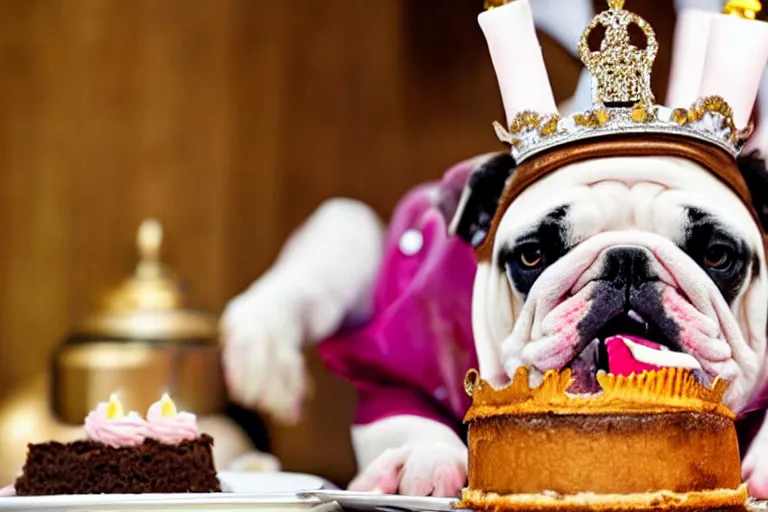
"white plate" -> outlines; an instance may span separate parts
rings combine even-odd
[[[363,492],[354,492],[334,490],[321,490],[301,493],[300,496],[304,498],[314,498],[324,502],[336,502],[343,508],[349,508],[357,510],[379,510],[392,512],[397,511],[447,512],[458,510],[453,507],[459,501],[455,498],[415,497]]]
[[[324,489],[336,489],[333,485],[321,478],[313,475],[283,472],[219,472],[218,476],[226,492],[252,494],[300,493],[300,492]]]
[[[336,512],[340,509],[336,503],[325,503],[313,498],[300,498],[296,494],[308,491],[313,491],[329,486],[323,479],[310,475],[290,473],[230,472],[220,472],[219,476],[224,492],[220,493],[160,494],[120,494],[5,497],[0,498],[0,511],[29,511],[90,512],[101,511],[108,512],[152,510],[157,511],[191,511],[196,510],[238,512],[248,510],[291,512],[315,509],[319,512]]]
[[[459,499],[453,498],[413,497],[375,493],[369,493],[329,490],[316,491],[301,493],[300,497],[314,498],[327,503],[338,503],[342,508],[363,511],[398,512],[416,511],[421,512],[456,512],[461,509],[454,508]],[[768,512],[768,501],[751,500],[749,504],[750,512]]]

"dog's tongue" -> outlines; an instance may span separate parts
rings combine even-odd
[[[683,352],[673,351],[657,343],[635,336],[620,335],[607,338],[605,342],[608,359],[609,372],[615,375],[627,376],[634,373],[638,375],[646,371],[652,371],[664,368],[682,368],[692,370],[702,370],[701,364],[691,355]]]
[[[652,341],[634,336],[618,335],[607,338],[605,342],[608,358],[608,362],[609,372],[615,375],[621,375],[628,376],[634,373],[638,375],[646,371],[654,371],[662,368],[659,366],[638,360],[632,350],[634,344],[654,350],[661,351],[661,345]]]

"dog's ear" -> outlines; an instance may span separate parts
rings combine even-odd
[[[497,208],[506,184],[516,166],[515,159],[507,152],[493,154],[477,162],[464,189],[451,225],[450,230],[472,246],[477,247],[483,243],[489,232],[492,220]]]
[[[756,150],[738,158],[738,166],[745,180],[750,192],[753,205],[758,215],[760,221],[764,229],[768,230],[768,170],[764,157]]]

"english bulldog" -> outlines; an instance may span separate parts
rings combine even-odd
[[[768,290],[763,232],[768,221],[768,176],[763,161],[754,153],[741,158],[738,165],[751,194],[755,216],[730,187],[693,161],[671,156],[612,156],[565,165],[529,186],[510,203],[503,202],[503,191],[517,171],[511,155],[497,152],[455,165],[441,181],[418,186],[399,203],[386,230],[371,209],[356,201],[336,200],[324,205],[288,243],[274,268],[228,307],[223,318],[227,378],[235,398],[291,420],[298,418],[303,377],[299,348],[305,339],[314,343],[329,369],[354,383],[360,398],[351,434],[360,470],[350,490],[441,496],[454,496],[465,485],[467,456],[462,421],[469,401],[461,386],[464,373],[474,367],[495,384],[504,384],[519,366],[527,366],[534,386],[548,369],[572,369],[574,393],[597,392],[596,373],[601,370],[622,374],[665,367],[688,367],[705,386],[718,376],[730,382],[726,404],[738,413],[744,475],[754,496],[768,498],[768,427],[763,427],[766,405],[766,332],[768,328]]]

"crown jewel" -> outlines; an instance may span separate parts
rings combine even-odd
[[[581,140],[624,134],[665,134],[687,137],[717,145],[735,157],[739,154],[751,131],[751,126],[741,131],[736,126],[732,109],[722,96],[707,96],[684,108],[672,108],[655,104],[651,86],[651,70],[658,51],[658,43],[652,27],[641,17],[624,9],[625,0],[607,0],[608,10],[599,13],[584,30],[579,46],[581,60],[592,76],[592,109],[568,116],[525,110],[517,113],[506,128],[495,121],[494,129],[499,140],[510,145],[513,155],[519,163],[533,155],[554,147]],[[598,50],[593,51],[589,46],[589,36],[599,26],[604,27],[605,33]],[[645,48],[640,48],[631,43],[629,28],[634,25],[645,35]],[[733,8],[751,7],[755,0],[732,0]],[[505,0],[495,0],[490,3],[499,10],[510,7]]]
[[[658,50],[658,44],[653,30],[644,19],[623,9],[624,0],[608,0],[610,9],[599,14],[584,30],[579,47],[580,58],[593,77],[593,104],[601,106],[627,104],[632,105],[638,103],[648,106],[652,105],[653,99],[650,83],[651,69]],[[633,46],[630,42],[629,26],[633,24],[640,28],[647,39],[646,48],[642,49]],[[588,43],[589,36],[598,25],[605,27],[605,35],[602,40],[599,51],[592,52]]]

